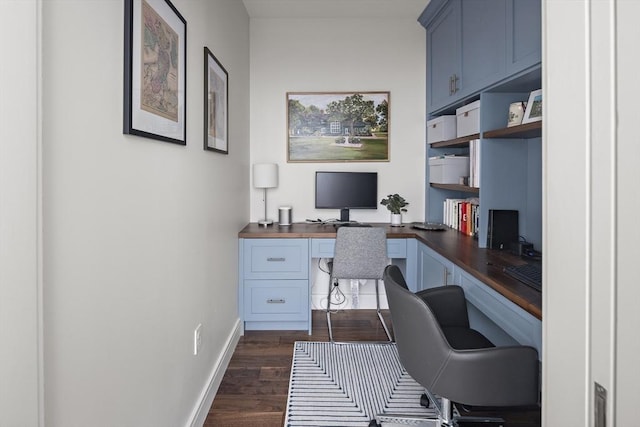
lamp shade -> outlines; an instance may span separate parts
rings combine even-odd
[[[258,163],[253,165],[253,186],[256,188],[274,188],[278,186],[278,165],[273,163]]]

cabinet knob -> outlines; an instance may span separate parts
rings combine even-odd
[[[282,262],[286,261],[286,258],[284,257],[268,257],[267,260],[269,262]]]
[[[280,299],[267,299],[267,303],[270,304],[282,304],[286,303],[286,300],[282,298],[278,298]]]

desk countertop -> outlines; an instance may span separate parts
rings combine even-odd
[[[506,252],[478,247],[477,241],[454,230],[440,231],[423,231],[411,228],[407,223],[401,227],[392,227],[387,223],[373,223],[372,226],[383,227],[387,230],[387,238],[414,238],[420,241],[461,268],[537,318],[542,320],[542,300],[541,293],[504,274],[502,270],[504,266],[523,264],[527,261]],[[336,236],[336,228],[330,224],[298,223],[281,227],[276,223],[271,226],[265,227],[254,223],[250,223],[238,233],[238,238],[331,238]]]

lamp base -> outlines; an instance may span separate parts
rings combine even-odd
[[[259,221],[258,220],[258,224],[266,227],[273,224],[273,220],[268,219],[264,219]]]

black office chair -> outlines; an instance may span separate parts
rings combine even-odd
[[[336,238],[334,257],[330,267],[330,279],[326,312],[329,336],[330,341],[334,341],[333,337],[331,319],[331,304],[334,281],[341,279],[366,279],[375,280],[376,302],[377,314],[388,338],[391,342],[391,336],[382,316],[380,308],[379,282],[382,278],[385,267],[388,263],[387,253],[386,232],[383,228],[373,227],[357,227],[352,226],[338,228]]]
[[[501,419],[470,419],[466,417],[454,417],[452,402],[464,405],[486,407],[517,407],[538,405],[538,384],[539,378],[538,355],[535,348],[527,346],[514,346],[496,347],[480,333],[470,328],[463,289],[453,285],[429,289],[417,295],[408,290],[401,272],[396,265],[386,267],[383,277],[400,361],[409,374],[429,392],[440,397],[440,404],[432,401],[439,411],[438,425],[454,426],[459,421],[489,421],[500,423]]]

